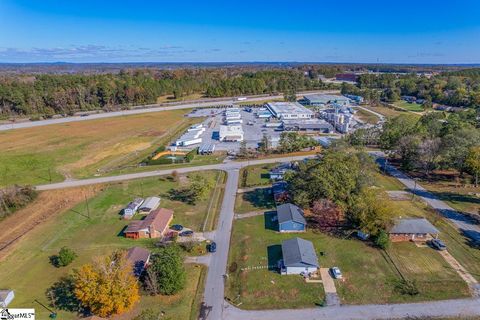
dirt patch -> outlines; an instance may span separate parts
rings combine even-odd
[[[41,224],[49,220],[54,218],[68,209],[73,207],[77,204],[85,199],[85,196],[91,197],[97,193],[102,189],[101,185],[90,186],[60,190],[42,191],[38,196],[31,204],[0,222],[0,230],[3,230],[0,234],[0,261],[5,258],[25,235]]]
[[[82,158],[77,161],[66,166],[64,168],[69,170],[73,170],[86,167],[97,163],[105,159],[121,155],[126,155],[133,152],[139,152],[151,147],[151,143],[147,142],[141,142],[137,143],[133,143],[129,144],[117,143],[110,147],[106,146],[103,148],[96,148],[105,150],[98,152],[92,152],[86,155],[86,157]]]

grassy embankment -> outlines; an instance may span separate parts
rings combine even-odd
[[[207,199],[192,205],[168,199],[167,192],[186,183],[186,178],[181,178],[176,182],[166,177],[158,177],[117,183],[106,186],[95,196],[88,200],[88,210],[86,202],[82,202],[52,219],[47,218],[20,239],[10,254],[1,261],[0,268],[0,282],[3,287],[14,289],[16,297],[11,307],[36,307],[39,318],[47,318],[48,312],[31,303],[36,299],[43,303],[48,304],[46,290],[63,276],[71,273],[74,268],[91,261],[93,256],[105,254],[117,249],[125,249],[135,246],[143,246],[155,252],[155,239],[134,240],[123,238],[122,231],[129,222],[121,219],[120,210],[135,196],[161,195],[161,206],[175,210],[173,223],[179,223],[196,230],[201,230],[207,218],[206,230],[210,230],[218,212],[225,174],[218,171],[206,171],[199,174],[210,177],[219,183]],[[142,299],[132,312],[118,319],[127,319],[147,308],[164,311],[167,316],[174,316],[180,319],[189,319],[194,311],[192,318],[196,318],[200,294],[197,289],[197,285],[202,285],[205,268],[187,264],[187,288],[177,295],[152,297],[147,295],[142,295]],[[62,246],[67,246],[75,251],[79,257],[70,266],[63,268],[56,268],[49,263],[49,256],[56,254]],[[77,319],[77,314],[59,309],[59,316],[63,319]],[[138,214],[134,219],[141,219]],[[32,212],[36,209],[31,207]]]

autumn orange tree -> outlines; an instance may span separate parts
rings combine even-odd
[[[115,252],[110,255],[98,257],[94,259],[93,263],[86,264],[74,272],[74,294],[81,303],[83,307],[87,308],[94,314],[103,317],[107,317],[114,314],[120,314],[130,310],[139,299],[139,289],[137,280],[133,274],[131,265],[128,261],[124,252]]]

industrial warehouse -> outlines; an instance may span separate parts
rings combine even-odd
[[[347,133],[362,125],[354,116],[355,111],[352,107],[361,102],[361,97],[323,94],[306,95],[298,102],[269,102],[263,105],[252,105],[238,106],[230,105],[212,108],[203,108],[194,110],[186,116],[193,118],[203,118],[202,122],[189,127],[184,134],[174,141],[170,149],[186,153],[198,147],[198,154],[211,154],[218,151],[226,151],[230,153],[237,153],[242,142],[249,148],[257,149],[263,136],[268,136],[273,148],[278,146],[282,132],[291,131],[318,137],[323,134]]]

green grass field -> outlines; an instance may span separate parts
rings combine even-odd
[[[378,118],[375,114],[369,112],[362,109],[356,109],[357,111],[355,115],[361,119],[359,120],[361,120],[369,124],[377,124],[379,120],[379,116]]]
[[[236,198],[235,207],[235,213],[245,213],[254,211],[265,210],[275,210],[275,203],[270,188],[261,188],[243,193],[237,194]]]
[[[313,242],[318,254],[321,267],[339,266],[342,271],[345,279],[336,283],[338,292],[344,304],[388,303],[420,301],[464,297],[469,295],[467,286],[454,271],[449,268],[436,251],[428,248],[418,248],[410,244],[393,244],[388,253],[395,258],[391,260],[385,253],[359,240],[339,238],[311,231],[297,235]],[[272,229],[271,215],[266,217],[260,216],[235,221],[231,244],[229,263],[230,276],[226,288],[228,297],[242,308],[249,309],[313,307],[321,302],[324,294],[321,285],[304,283],[299,276],[281,276],[277,272],[266,269],[242,271],[242,268],[272,265],[276,263],[282,240],[297,236],[290,234],[281,234]],[[400,294],[394,287],[394,281],[402,278],[396,268],[408,279],[417,281],[420,292],[418,296],[408,296]],[[448,282],[448,287],[442,284],[446,278]],[[408,263],[402,258],[408,254]]]
[[[394,103],[394,105],[400,108],[404,109],[408,111],[417,112],[423,112],[424,110],[423,106],[419,104],[415,103],[409,103],[406,101],[401,100]]]
[[[190,119],[182,116],[190,110],[176,110],[171,111],[92,120],[52,125],[0,132],[0,144],[2,148],[0,155],[0,186],[15,184],[40,184],[61,181],[67,177],[88,177],[100,172],[108,172],[137,164],[158,147],[168,142],[183,131],[189,125],[202,119]]]
[[[480,282],[480,250],[471,244],[469,239],[465,236],[449,221],[440,216],[440,214],[433,210],[425,203],[416,197],[413,201],[393,201],[391,202],[399,212],[409,216],[425,217],[437,227],[441,232],[439,237],[447,244],[448,250],[452,255],[456,259]],[[390,176],[379,174],[377,180],[382,186],[387,186],[386,190],[397,190],[392,185],[399,183],[398,180]],[[456,209],[465,208],[467,204],[458,204],[460,201],[458,196],[456,196],[457,203],[453,203],[448,197],[440,198]],[[423,184],[427,189],[431,190],[428,184]],[[466,203],[471,206],[471,200]]]
[[[14,289],[16,298],[10,307],[36,307],[40,319],[47,318],[46,311],[33,303],[34,299],[46,304],[48,301],[45,292],[55,282],[81,265],[90,261],[93,256],[105,254],[117,249],[124,249],[140,245],[155,250],[154,239],[133,240],[124,238],[121,232],[129,222],[121,219],[120,210],[135,196],[161,195],[161,206],[175,210],[173,223],[179,223],[197,230],[201,228],[210,206],[210,219],[214,220],[218,206],[216,202],[219,197],[217,193],[222,192],[220,188],[214,190],[207,200],[191,205],[167,199],[164,194],[170,189],[178,187],[180,182],[174,182],[165,177],[158,177],[113,184],[108,186],[96,196],[88,201],[89,215],[85,202],[66,212],[54,220],[49,220],[25,235],[12,252],[0,263],[0,283],[2,287]],[[153,307],[179,319],[189,319],[196,294],[197,284],[202,274],[202,268],[188,266],[188,287],[176,296],[168,297],[155,297],[143,296],[134,313],[146,308]],[[54,255],[63,245],[71,248],[79,255],[73,264],[64,268],[55,268],[49,262],[49,256]],[[65,311],[59,311],[59,319],[76,319],[76,315]],[[200,174],[216,179],[220,173],[216,171],[205,171]],[[223,181],[221,176],[219,182]]]
[[[258,186],[262,186],[271,184],[269,177],[269,171],[275,167],[279,164],[263,164],[261,165],[256,165],[245,167],[240,170],[239,178],[239,188],[253,187]]]

